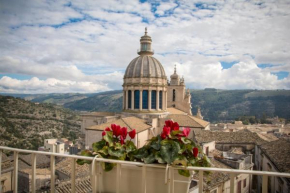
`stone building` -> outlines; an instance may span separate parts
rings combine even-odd
[[[103,116],[97,116],[98,112],[90,113],[90,115],[83,115],[83,119],[82,130],[85,131],[85,142],[86,148],[91,148],[91,144],[103,138],[101,134],[104,129],[112,124],[118,124],[131,130],[136,129],[137,136],[134,142],[137,147],[142,147],[148,139],[160,133],[166,120],[170,119],[179,123],[181,127],[188,127],[192,129],[209,129],[209,122],[203,121],[200,110],[198,116],[193,116],[191,112],[191,96],[189,90],[186,91],[184,78],[180,78],[176,71],[176,66],[174,72],[170,77],[170,83],[168,80],[164,69],[162,65],[157,59],[153,57],[154,53],[152,46],[152,38],[148,35],[146,27],[145,29],[145,33],[140,40],[140,48],[138,51],[139,56],[133,59],[128,65],[123,78],[123,108],[120,114],[108,115],[102,111]]]

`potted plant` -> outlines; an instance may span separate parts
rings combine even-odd
[[[97,142],[92,145],[92,151],[86,150],[82,152],[82,155],[91,156],[98,156],[103,158],[143,162],[146,164],[152,164],[156,163],[160,164],[177,165],[181,165],[185,167],[190,166],[208,167],[210,164],[207,157],[201,152],[199,147],[191,140],[187,138],[191,129],[187,128],[180,128],[177,122],[166,120],[162,133],[150,139],[146,145],[138,149],[131,140],[135,138],[136,131],[127,132],[127,128],[112,124],[110,128],[106,128],[102,134],[103,138],[101,141]],[[141,192],[142,182],[142,167],[134,167],[127,165],[122,165],[121,170],[121,181],[120,192]],[[147,192],[167,192],[170,184],[165,184],[166,172],[164,168],[156,168],[146,167],[146,176]],[[111,172],[103,172],[99,168],[97,172],[102,175],[102,182],[97,184],[103,188],[104,192],[116,192],[116,184],[113,180],[117,178],[113,176],[119,175],[114,167],[117,164],[101,162],[101,164],[104,171],[114,170]],[[188,192],[191,175],[189,171],[181,169],[177,171],[172,170],[170,171],[175,180],[186,182],[184,183],[178,183],[174,188],[180,192]],[[77,160],[78,164],[90,163],[89,161],[81,160]],[[131,139],[126,141],[125,140],[128,133]],[[106,179],[111,180],[108,183]]]

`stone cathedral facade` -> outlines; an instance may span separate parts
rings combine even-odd
[[[81,129],[85,136],[85,147],[90,149],[93,142],[98,141],[102,138],[101,132],[112,124],[116,124],[122,127],[126,127],[130,130],[136,129],[137,136],[134,140],[136,147],[141,147],[146,144],[147,140],[161,132],[165,120],[170,119],[179,123],[180,127],[185,127],[203,129],[209,130],[209,122],[203,121],[201,114],[197,116],[192,116],[191,109],[191,96],[189,90],[186,91],[184,79],[179,77],[176,71],[176,66],[174,69],[174,73],[170,76],[170,80],[168,80],[164,69],[162,65],[157,59],[153,57],[154,53],[152,49],[152,40],[145,27],[145,33],[140,40],[140,48],[138,51],[139,56],[133,59],[128,65],[124,75],[123,85],[123,107],[122,112],[118,113],[98,112],[87,113],[82,115],[83,120]],[[192,133],[188,136],[192,137]]]

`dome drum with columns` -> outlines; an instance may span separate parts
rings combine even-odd
[[[147,30],[145,27],[145,35],[141,37],[140,42],[140,50],[138,53],[140,56],[132,60],[129,64],[127,68],[124,76],[123,93],[123,112],[137,112],[152,113],[165,112],[167,107],[167,78],[162,64],[155,58],[151,56],[155,53],[151,50],[151,45],[152,41],[150,36],[147,35]]]

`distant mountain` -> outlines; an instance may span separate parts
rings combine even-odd
[[[36,149],[40,146],[43,146],[44,139],[49,138],[58,138],[63,137],[68,138],[72,140],[76,139],[80,132],[80,126],[81,122],[80,119],[76,113],[68,109],[65,109],[61,107],[43,103],[37,104],[19,98],[15,98],[10,96],[0,96],[0,145],[20,148],[25,149]]]
[[[118,90],[119,91],[110,91],[106,92],[98,93],[93,96],[81,100],[70,102],[64,104],[64,107],[80,111],[97,111],[116,112],[120,112],[122,109],[122,105],[123,95],[122,91]]]
[[[278,116],[282,118],[290,119],[290,90],[221,90],[212,88],[208,88],[203,90],[190,90],[192,96],[191,100],[192,104],[192,110],[193,114],[196,114],[197,106],[201,106],[201,111],[205,120],[212,122],[229,121],[241,116],[255,116],[260,119],[264,113],[268,117]],[[92,94],[53,94],[41,95],[25,96],[25,99],[29,99],[35,102],[42,102],[60,104],[69,109],[81,111],[97,111],[120,112],[122,109],[122,99],[123,101],[122,91],[118,90]]]

